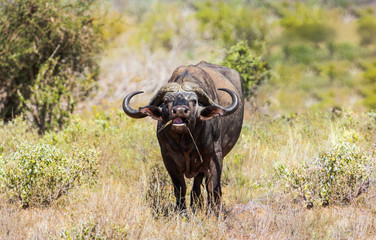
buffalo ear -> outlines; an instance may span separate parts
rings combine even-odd
[[[139,109],[140,112],[146,114],[156,120],[162,120],[162,112],[160,108],[152,105],[148,106],[146,106]]]
[[[200,111],[199,112],[199,119],[203,121],[209,120],[215,117],[221,116],[225,114],[224,110],[216,106],[209,106],[204,108]]]

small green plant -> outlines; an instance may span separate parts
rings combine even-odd
[[[299,197],[303,199],[309,208],[317,205],[322,206],[326,206],[333,203],[348,203],[352,201],[361,194],[367,191],[370,181],[370,177],[372,169],[372,156],[353,143],[346,142],[342,142],[329,151],[322,153],[311,163],[306,163],[300,166],[291,168],[281,165],[276,168],[276,176],[286,191],[291,191],[295,197]]]
[[[259,59],[259,57],[251,50],[246,42],[240,41],[235,45],[230,48],[221,64],[228,67],[229,67],[238,71],[242,78],[243,97],[248,98],[252,96],[260,85],[269,77],[270,73],[268,64]]]
[[[91,222],[87,223],[82,223],[77,226],[71,228],[66,230],[60,234],[60,238],[63,239],[89,239],[102,240],[109,239],[106,235],[104,231],[101,229],[97,229],[99,228],[97,223],[94,223]]]
[[[83,148],[84,149],[73,149],[70,153],[66,153],[54,146],[43,143],[39,143],[35,145],[29,144],[22,144],[18,147],[17,151],[8,156],[0,156],[0,182],[1,190],[5,192],[9,199],[14,202],[20,202],[23,208],[34,206],[43,206],[49,204],[68,193],[69,190],[77,186],[84,185],[91,185],[96,182],[98,154],[95,150]]]

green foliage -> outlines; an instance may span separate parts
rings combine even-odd
[[[74,84],[74,79],[68,77],[66,72],[60,72],[58,76],[55,72],[57,67],[58,59],[49,59],[43,64],[41,66],[38,74],[33,85],[29,86],[30,95],[26,100],[19,89],[20,101],[24,108],[32,123],[39,129],[39,133],[43,134],[46,130],[61,129],[64,124],[68,121],[76,103],[73,90]]]
[[[325,22],[328,18],[328,14],[321,8],[316,6],[310,6],[302,3],[297,2],[289,6],[289,4],[278,6],[278,12],[282,17],[280,21],[281,25],[284,29],[283,35],[287,42],[294,41],[299,41],[310,42],[316,45],[323,42],[328,42],[333,40],[335,36],[335,30],[331,27]]]
[[[139,31],[136,39],[142,43],[146,43],[153,51],[159,48],[163,48],[169,50],[171,50],[177,42],[183,40],[187,41],[190,37],[188,32],[184,31],[184,25],[189,19],[183,15],[180,10],[180,5],[175,3],[166,4],[160,3],[154,4],[153,10],[147,13],[138,27]]]
[[[66,118],[74,107],[74,103],[87,96],[94,88],[93,82],[98,73],[98,64],[95,57],[100,51],[103,39],[100,24],[94,21],[94,16],[98,17],[95,8],[95,0],[85,1],[87,0],[69,1],[61,0],[57,1],[37,0],[7,0],[0,5],[0,29],[2,33],[0,37],[0,93],[0,117],[8,120],[25,110],[29,112],[41,132],[50,127],[54,128],[64,123]],[[55,113],[45,113],[50,110]],[[54,96],[47,97],[50,93]],[[52,121],[58,121],[54,125]]]
[[[366,83],[370,83],[372,84],[376,83],[376,60],[374,60],[370,62],[365,62],[362,64],[363,70],[364,68],[363,77],[366,82]]]
[[[356,60],[360,57],[362,53],[362,50],[358,45],[347,42],[333,43],[335,42],[329,42],[327,46],[328,49],[332,58],[336,59],[341,60],[353,61]]]
[[[200,28],[203,35],[210,33],[210,38],[220,40],[224,46],[229,47],[235,44],[239,41],[246,41],[251,48],[257,51],[262,52],[265,48],[265,43],[269,30],[269,26],[264,17],[264,12],[260,9],[253,9],[245,4],[242,4],[236,1],[206,1],[196,5],[196,17],[200,22]]]
[[[364,96],[363,103],[367,108],[372,109],[376,109],[376,87],[375,85],[371,85],[373,86],[366,87],[362,89],[362,92]]]
[[[283,28],[280,40],[282,44],[282,48],[286,59],[290,60],[295,63],[299,63],[307,65],[321,61],[328,56],[328,50],[320,47],[321,42],[330,44],[334,39],[335,35],[335,30],[326,23],[328,15],[322,8],[315,6],[311,6],[296,2],[297,3],[289,4],[285,3],[277,5],[276,10],[281,17],[280,24]]]
[[[299,44],[290,45],[286,45],[283,47],[283,51],[286,59],[290,60],[294,63],[309,65],[311,64],[319,61],[326,57],[326,53],[325,50],[317,49],[311,45],[302,43],[297,43]]]
[[[332,41],[334,39],[335,35],[334,29],[322,23],[306,23],[296,26],[292,26],[285,30],[285,37],[291,40],[292,39],[299,41],[305,41],[314,43],[316,45],[320,43]]]
[[[67,239],[71,240],[72,239],[87,239],[104,240],[108,239],[103,230],[98,230],[97,228],[97,224],[93,223],[89,223],[76,225],[76,226],[70,229],[66,230],[60,234],[60,238],[63,239]]]
[[[230,48],[227,52],[221,64],[235,70],[241,75],[242,79],[243,97],[248,98],[252,96],[260,85],[270,76],[269,67],[267,63],[262,61],[248,46],[246,42],[241,41]]]
[[[363,103],[368,109],[372,110],[376,109],[376,60],[371,60],[373,61],[366,61],[361,64],[361,66],[363,69],[362,79],[362,83],[361,92],[364,98]]]
[[[351,65],[346,61],[332,61],[330,62],[328,61],[322,64],[318,63],[315,65],[315,69],[319,75],[319,76],[323,77],[328,78],[331,83],[336,80],[342,80],[342,83],[345,87],[347,84],[346,80],[351,78],[350,74],[348,70]],[[349,87],[352,87],[351,83],[350,85],[349,83]]]
[[[100,30],[103,37],[106,42],[109,43],[115,40],[120,35],[128,30],[127,21],[128,23],[126,16],[123,14],[121,14],[117,11],[113,10],[111,11],[110,11],[101,18],[95,20],[94,24],[101,26]],[[102,24],[99,23],[101,22]]]
[[[361,148],[350,142],[342,142],[329,151],[322,153],[311,163],[306,163],[302,165],[290,168],[290,169],[284,165],[281,165],[276,168],[276,175],[278,179],[283,185],[286,191],[291,191],[297,197],[302,197],[309,208],[315,205],[326,206],[332,203],[347,203],[352,201],[362,193],[366,192],[369,186],[372,169],[373,157]]]
[[[68,191],[77,186],[84,185],[91,185],[96,182],[97,168],[97,163],[99,154],[94,150],[86,148],[79,149],[75,149],[68,154],[53,146],[44,143],[32,144],[28,144],[24,143],[17,147],[17,151],[8,156],[0,156],[0,182],[2,189],[7,195],[10,200],[18,202],[25,208],[32,206],[39,206],[48,205],[59,198],[68,193]]]
[[[376,43],[375,34],[376,36],[376,18],[372,15],[365,15],[358,19],[357,33],[358,32],[360,39],[360,44],[365,45],[370,45]]]

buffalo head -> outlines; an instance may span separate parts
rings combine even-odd
[[[188,127],[193,128],[197,121],[203,121],[211,119],[218,116],[227,115],[235,112],[239,105],[239,99],[236,93],[231,90],[224,88],[217,89],[226,92],[232,97],[232,104],[227,107],[220,106],[212,100],[204,90],[194,83],[183,83],[181,84],[173,82],[165,85],[155,94],[147,106],[141,107],[137,110],[130,107],[129,103],[132,97],[143,92],[141,91],[132,92],[125,97],[123,101],[123,111],[129,116],[133,118],[141,118],[149,116],[157,120],[163,121],[164,124],[171,124],[171,130],[177,132],[183,132]]]

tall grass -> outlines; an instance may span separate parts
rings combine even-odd
[[[58,145],[68,153],[71,149],[70,145],[81,146],[91,145],[101,152],[98,170],[99,180],[94,188],[75,188],[67,195],[54,202],[48,207],[40,207],[24,210],[7,201],[4,194],[0,194],[2,200],[0,204],[0,238],[76,238],[117,239],[127,238],[134,239],[212,239],[255,238],[259,239],[324,238],[368,238],[374,235],[375,223],[372,219],[375,206],[373,181],[368,193],[363,194],[355,201],[348,205],[335,205],[324,208],[318,206],[309,211],[302,203],[294,203],[294,199],[280,191],[276,191],[278,187],[270,180],[275,164],[280,163],[292,166],[312,161],[322,152],[344,139],[352,141],[367,151],[372,151],[372,144],[375,140],[376,123],[375,114],[357,114],[348,110],[336,115],[330,112],[285,116],[273,118],[256,113],[245,121],[239,142],[234,149],[224,160],[223,188],[225,208],[224,216],[219,218],[200,211],[195,214],[188,211],[187,215],[180,215],[172,211],[174,201],[171,182],[163,166],[155,134],[155,122],[148,120],[135,120],[127,118],[122,112],[111,108],[102,109],[96,108],[83,115],[75,117],[73,122],[63,132],[47,134],[43,137],[38,137],[19,119],[0,127],[0,139],[7,140],[2,142],[2,154],[6,157],[15,151],[14,141],[43,142]]]

